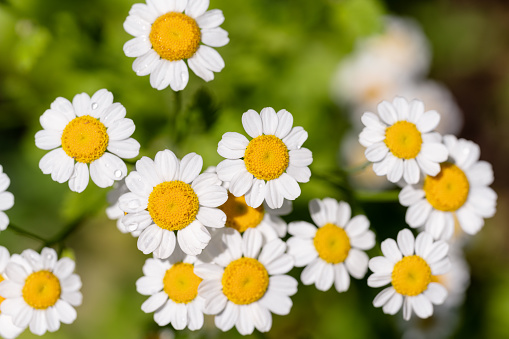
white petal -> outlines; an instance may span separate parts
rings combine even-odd
[[[150,83],[153,88],[160,90],[165,89],[169,85],[171,81],[174,76],[175,68],[174,62],[171,62],[166,60],[162,60],[156,64],[154,68],[150,74]]]
[[[315,283],[321,274],[321,272],[326,264],[325,263],[321,258],[316,258],[318,259],[313,260],[309,265],[305,267],[301,274],[301,280],[304,285],[309,285]]]
[[[171,88],[175,91],[183,90],[186,86],[188,82],[189,78],[189,74],[187,66],[183,60],[178,60],[180,61],[171,62],[170,67],[172,75],[170,77],[170,84]]]
[[[416,239],[415,246],[415,254],[419,256],[425,258],[427,257],[429,253],[432,248],[433,242],[433,238],[429,233],[425,232],[420,232]]]
[[[163,291],[157,293],[150,296],[141,306],[141,310],[146,313],[151,313],[155,311],[161,307],[168,299],[168,295]]]
[[[329,290],[332,285],[334,281],[334,270],[333,265],[329,264],[325,264],[327,265],[324,265],[319,277],[316,281],[316,287],[318,290],[325,291]]]
[[[427,254],[424,258],[428,263],[428,264],[432,264],[441,260],[446,256],[449,250],[449,246],[445,241],[439,240],[434,243]]]
[[[214,75],[212,71],[208,69],[205,65],[201,60],[197,53],[192,57],[188,59],[188,64],[192,71],[198,76],[207,82],[208,82],[214,79]]]
[[[405,221],[412,227],[418,227],[424,225],[433,207],[428,203],[426,199],[424,199],[409,207],[406,213]]]
[[[116,141],[110,140],[108,144],[107,150],[121,158],[126,158],[128,159],[136,157],[139,153],[140,146],[139,142],[132,138],[120,141]]]
[[[51,151],[42,157],[39,163],[40,168],[44,174],[51,174],[52,180],[62,183],[69,179],[74,169],[74,162],[73,158],[69,157],[62,148],[58,148]]]
[[[74,96],[72,103],[75,112],[78,117],[91,114],[91,110],[90,97],[87,93],[81,93]]]
[[[127,174],[127,168],[124,162],[117,156],[110,153],[104,153],[103,156],[90,164],[90,174],[92,179],[96,184],[98,186],[102,188],[112,186],[115,180],[120,180],[124,178]]]
[[[55,148],[61,146],[61,141],[62,133],[61,131],[45,130],[41,130],[36,133],[35,138],[35,143],[38,148],[45,150],[50,150]]]
[[[196,18],[196,20],[200,28],[204,29],[205,28],[212,28],[220,26],[224,21],[224,16],[221,10],[217,9],[213,9],[211,10],[206,12],[202,15]]]
[[[341,263],[339,264],[334,265],[334,283],[335,287],[338,292],[343,292],[348,290],[350,283],[350,277],[344,264]]]
[[[221,313],[218,314],[215,318],[215,325],[223,331],[227,331],[231,329],[235,324],[237,320],[239,312],[238,311],[239,306],[231,302],[229,302]]]
[[[389,150],[385,144],[386,143],[378,142],[368,147],[365,152],[365,155],[368,161],[374,162],[378,162],[382,160],[386,156],[389,151]]]
[[[385,239],[381,244],[381,249],[385,257],[391,261],[391,262],[395,263],[401,260],[402,259],[402,255],[396,243],[397,242],[392,239]]]
[[[370,224],[369,221],[365,215],[358,215],[351,219],[346,225],[345,230],[349,237],[355,237],[360,235],[368,230]]]
[[[400,310],[403,303],[403,297],[400,293],[396,293],[392,295],[392,296],[385,304],[383,307],[383,312],[386,314],[394,315],[395,314]]]
[[[391,286],[391,287],[386,288],[377,294],[377,295],[373,301],[373,306],[378,308],[379,307],[384,306],[395,293],[395,289]]]
[[[265,295],[258,302],[263,306],[269,309],[272,313],[280,315],[286,315],[289,313],[292,306],[292,302],[289,297],[279,293],[272,292],[269,288]]]
[[[262,109],[260,113],[261,121],[262,119],[263,133],[266,135],[274,135],[276,131],[278,124],[278,120],[277,115],[274,109],[270,107],[267,107]]]
[[[207,45],[214,47],[220,47],[224,46],[229,43],[228,32],[223,29],[219,27],[215,27],[217,28],[206,29],[202,29],[202,42]]]
[[[77,315],[76,310],[66,302],[59,300],[55,305],[55,307],[58,313],[60,319],[62,323],[67,324],[71,324],[76,319]]]
[[[180,163],[179,174],[179,179],[184,182],[190,184],[199,174],[203,166],[203,160],[201,156],[193,152],[194,153],[190,153],[183,157]]]
[[[316,234],[317,228],[313,225],[307,222],[303,221],[296,221],[294,222],[290,222],[288,225],[288,233],[295,236],[305,238],[314,238],[315,234]]]
[[[426,133],[430,132],[435,129],[438,125],[440,121],[440,116],[437,111],[432,110],[426,112],[417,120],[416,125],[418,129],[421,133]]]
[[[414,245],[415,239],[412,233],[409,229],[403,229],[398,233],[397,238],[397,242],[399,247],[401,251],[404,256],[410,256],[414,254]]]
[[[283,256],[283,254],[286,250],[286,246],[285,242],[284,242],[279,239],[274,239],[263,246],[263,248],[258,259],[263,265],[267,266],[275,260]]]
[[[147,36],[139,36],[126,42],[123,47],[123,51],[127,57],[139,57],[143,55],[149,51],[152,47],[151,43]]]
[[[420,294],[412,298],[412,306],[417,316],[421,318],[426,318],[430,317],[433,313],[433,307],[431,303],[428,298],[427,298],[422,294]]]
[[[416,203],[425,196],[424,190],[415,188],[411,185],[406,185],[400,192],[398,198],[399,196],[399,202],[404,206],[410,206]]]
[[[403,176],[404,164],[404,160],[402,159],[396,158],[396,159],[392,167],[393,168],[390,168],[388,173],[387,178],[390,182],[395,183],[399,181],[402,177]]]
[[[232,194],[237,197],[245,195],[247,191],[251,188],[253,181],[253,175],[246,171],[241,171],[234,175],[230,183],[229,189]],[[259,206],[250,206],[255,208]]]
[[[289,150],[298,149],[302,146],[302,144],[306,141],[308,137],[308,133],[300,126],[297,126],[293,128],[292,129],[288,135],[281,140],[285,143],[285,144]]]
[[[165,60],[161,60],[159,55],[153,50],[149,50],[147,53],[139,57],[133,62],[132,67],[133,71],[139,76],[145,76],[152,73],[157,66],[162,63],[166,62]]]
[[[433,304],[442,304],[445,300],[447,296],[447,292],[446,288],[441,285],[441,284],[433,282],[431,282],[423,293]]]
[[[76,192],[81,193],[88,186],[90,175],[89,177],[89,172],[87,164],[77,162],[74,167],[74,171],[69,180],[69,186],[70,190]]]
[[[386,101],[383,101],[377,106],[378,112],[383,121],[384,122],[389,125],[393,125],[398,119],[398,116],[396,111],[392,104]]]
[[[145,229],[141,234],[138,239],[137,244],[139,250],[146,254],[152,253],[159,245],[161,241],[163,229],[154,224]]]
[[[369,258],[365,252],[352,248],[349,253],[345,261],[346,268],[347,268],[350,275],[358,279],[362,279],[365,275],[367,271]]]
[[[176,237],[174,232],[173,231],[163,230],[162,235],[161,241],[159,245],[153,252],[154,257],[157,258],[164,259],[169,257],[174,252],[176,245]]]
[[[250,228],[244,232],[243,237],[242,247],[242,251],[245,257],[253,258],[257,258],[260,251],[263,243],[263,239],[261,233],[254,229]]]
[[[369,260],[369,268],[375,273],[382,275],[392,274],[393,266],[394,268],[394,263],[385,257],[381,256],[376,256],[378,257],[374,257]]]
[[[242,123],[246,133],[253,138],[255,138],[263,134],[262,121],[260,116],[256,111],[252,110],[248,110],[247,112],[243,113],[242,118]]]
[[[126,19],[123,24],[123,26],[126,32],[133,36],[141,36],[143,35],[148,36],[150,32],[151,26],[151,24],[140,17],[136,15],[129,15]]]
[[[404,168],[403,171],[403,177],[405,181],[409,184],[417,184],[419,180],[420,176],[420,171],[416,160],[414,159],[407,159],[403,161]]]
[[[277,112],[278,121],[278,125],[275,133],[276,137],[282,139],[287,136],[290,131],[291,131],[293,124],[293,118],[292,114],[287,111],[283,109]]]
[[[197,18],[205,13],[209,6],[209,0],[189,0],[185,12],[188,15],[193,18]]]

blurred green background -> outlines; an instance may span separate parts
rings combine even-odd
[[[151,88],[148,77],[137,77],[130,67],[134,59],[125,57],[121,46],[131,38],[123,29],[122,25],[134,0],[79,1],[39,0],[0,0],[0,163],[12,181],[8,190],[15,195],[15,206],[7,212],[13,224],[47,238],[55,236],[69,223],[85,215],[85,221],[65,243],[75,252],[78,273],[82,277],[84,299],[75,324],[63,326],[58,332],[45,334],[45,338],[155,338],[158,328],[150,314],[144,314],[139,307],[146,298],[135,291],[135,280],[142,276],[141,268],[146,258],[136,247],[136,239],[120,233],[105,214],[107,190],[98,189],[92,181],[83,194],[70,192],[67,185],[54,182],[38,168],[38,161],[47,152],[35,148],[34,135],[40,128],[39,117],[59,95],[71,100],[75,94],[106,88],[113,93],[115,101],[123,104],[136,125],[134,136],[142,145],[140,155],[154,157],[157,151],[168,148],[181,157],[190,152],[202,154],[206,166],[215,165],[222,159],[215,150],[222,134],[228,131],[243,132],[240,115],[248,109],[259,111],[264,107],[284,108],[293,114],[295,123],[308,131],[309,137],[304,146],[312,150],[314,158],[311,183],[301,185],[303,194],[294,204],[294,211],[286,220],[309,220],[307,202],[313,198],[331,197],[348,201],[357,213],[367,213],[379,241],[395,236],[404,225],[405,209],[396,202],[369,202],[351,190],[348,180],[335,185],[323,178],[332,175],[336,178],[345,166],[339,154],[342,137],[351,128],[346,111],[334,104],[330,96],[331,77],[339,62],[352,51],[357,40],[381,31],[381,16],[389,13],[413,17],[421,24],[431,44],[433,55],[430,77],[449,86],[465,116],[465,123],[460,135],[481,145],[481,158],[493,164],[496,178],[493,186],[499,195],[497,216],[486,221],[485,228],[467,245],[466,252],[472,275],[465,305],[460,310],[455,338],[509,338],[506,321],[509,316],[509,232],[506,206],[509,178],[507,131],[509,124],[509,3],[502,0],[405,1],[401,0],[244,0],[240,1],[212,0],[210,8],[221,8],[227,20],[221,26],[229,32],[230,44],[218,49],[227,66],[208,84],[190,72],[190,83],[181,94],[182,110],[177,116],[175,93],[168,89],[160,91]],[[333,288],[326,293],[300,283],[291,313],[284,317],[273,315],[273,328],[268,334],[252,334],[261,338],[382,338],[402,336],[398,326],[402,315],[389,316],[372,307],[372,300],[380,290],[366,287],[366,279],[353,281],[350,290],[339,295]],[[0,244],[17,254],[26,248],[40,249],[41,243],[7,229],[0,234]],[[214,327],[212,318],[207,318],[204,329],[198,332],[181,331],[175,337],[194,338],[240,338],[235,329],[225,334]],[[380,253],[378,245],[367,254],[374,256]],[[290,273],[298,279],[302,269],[295,269]],[[36,337],[27,331],[20,338]]]

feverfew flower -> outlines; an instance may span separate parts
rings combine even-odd
[[[137,290],[140,294],[151,296],[140,306],[145,313],[150,313],[154,312],[154,320],[160,326],[165,326],[170,323],[177,330],[181,330],[187,327],[191,330],[195,330],[200,329],[203,325],[204,319],[203,312],[204,300],[198,294],[198,287],[202,280],[194,272],[194,265],[198,263],[196,257],[185,255],[178,247],[167,260],[161,260],[154,258],[147,259],[143,267],[144,276],[137,280],[136,285]]]
[[[421,173],[434,176],[440,171],[440,162],[447,160],[448,153],[446,148],[441,142],[441,136],[433,131],[440,121],[440,115],[435,111],[424,111],[424,104],[417,99],[409,103],[405,98],[397,97],[391,103],[384,101],[378,105],[378,115],[367,111],[362,117],[362,122],[366,126],[359,135],[359,142],[367,148],[365,152],[366,158],[373,163],[373,169],[377,175],[383,176],[387,175],[388,180],[395,183],[403,178],[406,183],[414,184],[419,181]]]
[[[287,110],[280,110],[277,114],[273,108],[267,107],[262,110],[260,114],[252,110],[245,112],[242,117],[243,126],[248,135],[254,139],[249,141],[244,135],[234,132],[225,133],[218,145],[218,153],[227,159],[219,163],[216,168],[219,179],[228,183],[230,192],[237,197],[244,195],[247,205],[256,208],[266,201],[268,206],[273,209],[282,207],[284,199],[295,200],[301,192],[298,182],[308,182],[311,174],[308,167],[312,162],[312,154],[309,149],[301,147],[309,135],[301,126],[293,127],[293,117]]]
[[[75,96],[72,102],[61,97],[56,99],[39,119],[43,129],[35,134],[35,143],[38,148],[45,150],[52,150],[40,159],[39,166],[44,174],[51,174],[52,179],[60,183],[69,181],[69,187],[72,191],[81,192],[87,187],[89,180],[89,173],[96,185],[103,188],[112,186],[115,181],[123,179],[127,174],[127,168],[125,164],[120,158],[132,158],[138,156],[140,145],[137,141],[130,137],[136,128],[131,119],[125,118],[126,110],[120,103],[113,103],[113,94],[105,89],[101,89],[90,98],[88,94],[82,93]]]
[[[335,199],[327,198],[322,200],[316,199],[310,201],[309,206],[311,216],[317,227],[305,221],[290,222],[288,232],[293,236],[288,241],[288,253],[294,257],[296,267],[306,266],[301,275],[302,282],[306,285],[315,284],[318,290],[326,291],[334,284],[337,291],[342,292],[348,290],[350,283],[350,275],[358,279],[363,278],[367,271],[369,257],[362,251],[372,249],[375,244],[375,235],[369,228],[369,220],[362,214],[351,218],[351,209],[349,205],[342,201],[338,203]]]
[[[6,191],[10,184],[10,180],[7,174],[3,173],[3,168],[0,164],[0,232],[6,229],[9,223],[9,218],[4,211],[10,209],[14,204],[14,195],[10,192]]]
[[[268,332],[272,324],[272,317],[270,312],[280,315],[285,315],[289,313],[292,306],[291,296],[297,292],[297,280],[285,274],[293,268],[293,258],[285,253],[286,245],[281,239],[275,239],[264,245],[261,234],[249,228],[241,237],[239,232],[227,229],[223,232],[223,239],[227,249],[215,258],[214,264],[195,265],[195,273],[204,280],[198,288],[199,295],[205,299],[205,313],[215,315],[215,325],[223,331],[229,331],[234,325],[241,335],[251,334],[256,329],[261,332]]]
[[[206,227],[220,228],[224,226],[226,219],[225,213],[217,208],[227,200],[227,193],[215,173],[206,173],[200,174],[203,164],[202,157],[194,153],[187,154],[180,161],[171,150],[165,150],[157,153],[154,160],[143,156],[136,164],[136,171],[132,171],[126,179],[126,184],[130,191],[119,198],[119,206],[126,214],[121,221],[130,232],[141,232],[138,239],[138,248],[145,254],[154,253],[154,257],[163,259],[169,257],[173,253],[177,240],[179,246],[188,255],[198,255],[209,242],[211,237]]]
[[[82,304],[81,281],[79,276],[73,273],[75,266],[75,262],[68,258],[58,260],[55,250],[45,247],[40,254],[30,249],[24,250],[20,256],[13,255],[5,270],[8,279],[0,284],[0,293],[5,299],[1,305],[1,312],[11,316],[14,324],[21,328],[29,327],[31,332],[38,335],[42,335],[48,331],[53,332],[59,330],[60,323],[71,324],[76,318],[77,314],[73,306],[78,306]]]
[[[225,226],[233,228],[242,233],[251,228],[262,235],[265,243],[276,238],[283,238],[287,232],[287,223],[278,215],[285,215],[291,212],[292,208],[292,203],[286,200],[281,209],[271,209],[264,203],[256,208],[248,206],[244,196],[236,197],[228,191],[228,199],[224,204],[219,207],[225,213],[227,218]]]
[[[450,161],[440,164],[440,172],[433,176],[426,176],[423,183],[415,186],[409,185],[403,188],[399,195],[400,204],[409,207],[406,213],[406,222],[413,227],[424,226],[426,231],[430,233],[435,239],[450,239],[454,232],[456,223],[468,234],[475,234],[484,226],[484,218],[492,217],[496,211],[497,194],[488,186],[494,181],[492,166],[485,161],[479,161],[480,153],[480,147],[471,141],[457,138],[451,135],[446,135],[443,139],[450,156]]]
[[[369,268],[374,272],[368,279],[368,286],[373,287],[381,287],[390,283],[390,287],[383,289],[375,298],[372,304],[376,307],[383,307],[383,313],[394,315],[403,307],[403,319],[409,320],[413,310],[419,318],[429,318],[433,313],[433,304],[438,305],[444,303],[448,291],[440,284],[433,281],[433,276],[445,274],[449,271],[451,265],[447,256],[449,245],[441,240],[435,242],[429,233],[421,232],[415,239],[410,229],[404,229],[398,233],[397,242],[392,239],[387,239],[380,244],[384,256],[373,257],[369,262]]]
[[[14,325],[11,317],[1,312],[1,304],[5,299],[0,293],[0,336],[7,339],[11,339],[17,337],[24,329]],[[5,270],[7,265],[10,260],[10,255],[8,250],[4,247],[0,245],[0,286],[2,286],[2,282],[8,279]]]
[[[175,92],[185,88],[189,79],[189,74],[185,59],[194,73],[206,81],[214,79],[214,72],[220,72],[224,67],[224,61],[217,51],[209,46],[216,47],[222,47],[229,42],[228,33],[220,27],[224,20],[223,11],[216,9],[208,11],[209,0],[146,0],[147,4],[134,4],[131,9],[127,18],[124,23],[124,30],[135,38],[128,41],[123,48],[126,56],[136,58],[133,64],[133,70],[140,76],[150,75],[150,83],[152,87],[161,90],[169,85]]]

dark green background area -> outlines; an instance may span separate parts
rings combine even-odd
[[[92,93],[106,87],[127,110],[127,117],[135,120],[136,130],[133,135],[142,145],[140,156],[154,157],[157,151],[168,148],[181,157],[192,151],[202,155],[206,166],[215,165],[222,159],[215,150],[222,134],[228,131],[242,132],[241,115],[250,108],[258,111],[267,106],[287,110],[294,115],[294,123],[307,129],[309,137],[304,146],[313,151],[312,182],[302,185],[302,196],[294,203],[294,211],[286,220],[310,220],[307,205],[310,199],[330,196],[351,203],[356,214],[365,213],[370,220],[379,242],[403,229],[405,209],[396,202],[367,202],[351,191],[348,181],[332,182],[323,179],[328,176],[341,177],[342,164],[339,151],[343,135],[351,128],[346,112],[334,104],[330,96],[331,77],[340,61],[352,51],[357,40],[381,30],[381,17],[387,13],[415,17],[430,40],[433,56],[430,78],[444,82],[454,94],[465,116],[465,125],[460,135],[481,145],[481,158],[493,164],[496,178],[494,188],[499,195],[498,212],[472,240],[466,248],[467,258],[471,266],[472,280],[465,305],[460,309],[457,338],[509,338],[506,320],[509,315],[509,273],[507,262],[509,235],[507,224],[508,151],[507,132],[509,125],[509,4],[504,1],[468,1],[288,0],[211,0],[211,8],[221,8],[227,20],[221,26],[229,32],[230,44],[218,49],[227,66],[208,84],[191,72],[188,86],[180,93],[181,111],[176,113],[177,97],[169,88],[159,92],[150,86],[148,77],[139,77],[130,69],[134,59],[125,57],[121,46],[131,38],[123,29],[122,25],[134,1],[109,0],[69,1],[45,0],[0,0],[0,163],[11,179],[9,190],[15,195],[15,206],[7,212],[13,224],[50,239],[76,219],[86,216],[86,221],[65,243],[73,251],[82,280],[84,300],[74,325],[63,325],[59,332],[46,334],[45,338],[150,338],[158,329],[150,314],[144,314],[139,307],[146,298],[135,291],[135,280],[142,276],[141,268],[146,257],[136,247],[136,239],[120,233],[105,214],[107,190],[97,188],[92,180],[83,194],[70,192],[67,185],[54,182],[38,168],[38,162],[46,152],[35,147],[34,136],[40,128],[39,117],[59,95],[68,99],[81,92]],[[397,326],[402,314],[389,316],[372,307],[372,300],[381,289],[367,288],[366,279],[352,281],[351,289],[345,293],[317,291],[315,287],[299,285],[291,313],[285,317],[274,315],[271,333],[252,335],[261,338],[385,338],[402,336]],[[17,254],[26,248],[40,249],[40,242],[6,230],[0,234],[0,244]],[[185,338],[240,338],[235,329],[225,334],[214,327],[210,316],[200,332],[181,331],[175,336]],[[372,257],[381,254],[378,245],[367,253]],[[298,279],[302,269],[296,268],[290,273]],[[36,337],[27,331],[20,338]]]

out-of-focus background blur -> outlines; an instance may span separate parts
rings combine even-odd
[[[380,290],[367,287],[366,278],[353,281],[346,293],[320,292],[313,286],[300,286],[289,316],[274,316],[271,332],[252,336],[263,338],[355,338],[422,337],[485,338],[509,338],[509,265],[509,235],[507,206],[509,179],[509,141],[509,2],[501,0],[317,0],[245,0],[239,1],[211,0],[210,8],[222,9],[227,20],[221,26],[229,32],[230,44],[218,49],[227,66],[209,84],[192,74],[188,85],[181,94],[182,112],[175,115],[175,94],[169,88],[159,92],[150,86],[148,77],[137,77],[130,67],[134,59],[125,57],[121,46],[131,38],[121,26],[135,0],[70,1],[54,0],[0,0],[0,164],[12,181],[8,190],[15,195],[15,206],[7,212],[13,224],[49,239],[78,217],[86,216],[86,221],[65,243],[73,251],[83,284],[83,299],[76,322],[44,337],[49,338],[226,338],[241,337],[234,329],[225,334],[215,328],[211,316],[201,331],[160,332],[151,315],[143,313],[139,307],[146,298],[135,291],[135,281],[142,276],[142,266],[146,257],[136,247],[136,238],[120,233],[105,213],[108,189],[99,189],[91,182],[83,194],[71,193],[67,185],[54,182],[38,168],[39,159],[47,152],[35,148],[34,135],[40,129],[39,118],[57,96],[72,99],[75,94],[107,88],[127,110],[127,116],[137,124],[133,137],[142,144],[140,155],[152,157],[160,150],[170,148],[180,157],[192,151],[203,155],[205,166],[216,165],[221,159],[215,150],[223,132],[231,131],[243,132],[240,115],[249,109],[259,110],[268,106],[292,112],[295,124],[304,127],[310,135],[304,146],[313,151],[311,183],[301,185],[303,191],[286,220],[310,220],[307,205],[309,199],[331,197],[351,203],[355,214],[366,213],[378,238],[376,247],[367,253],[372,257],[380,254],[379,242],[398,233],[404,224],[405,209],[396,200],[374,201],[368,191],[394,188],[370,174],[371,168],[344,181],[343,170],[365,162],[357,141],[361,112],[374,110],[378,101],[400,95],[424,100],[425,106],[437,110],[444,116],[440,131],[475,141],[481,148],[481,159],[491,162],[495,173],[494,188],[499,197],[496,217],[487,220],[480,233],[467,239],[464,249],[471,276],[464,302],[451,314],[425,321],[403,324],[402,315],[390,316],[372,306],[372,300]],[[0,232],[0,244],[16,254],[27,248],[40,249],[41,243],[8,230]],[[290,274],[299,279],[302,269],[296,268]],[[20,338],[36,337],[27,331]],[[419,329],[409,333],[409,324]]]

